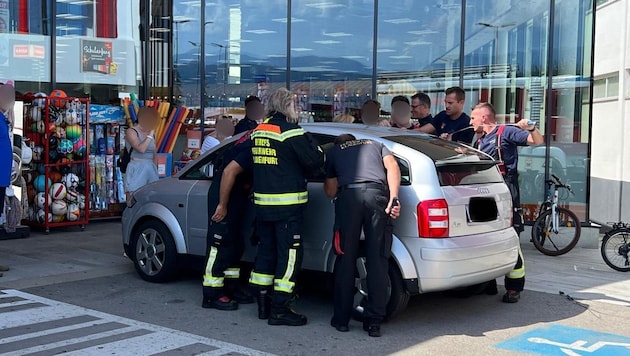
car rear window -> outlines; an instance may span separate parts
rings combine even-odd
[[[503,182],[503,178],[496,166],[498,162],[477,150],[461,144],[444,140],[431,136],[415,136],[408,135],[404,136],[387,136],[388,140],[407,146],[426,155],[434,161],[441,186],[465,185],[474,184],[497,183]]]
[[[384,137],[388,140],[407,146],[425,154],[434,161],[441,161],[456,158],[462,158],[462,156],[474,156],[480,159],[490,159],[489,157],[464,145],[458,143],[440,139],[434,136],[422,135],[406,135],[402,136],[390,136]]]

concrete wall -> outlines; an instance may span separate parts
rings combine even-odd
[[[593,104],[592,131],[590,214],[591,219],[598,222],[609,222],[621,220],[630,221],[630,123],[626,118],[630,113],[630,81],[627,76],[630,65],[630,0],[612,0],[598,7],[596,14],[595,39],[595,58],[594,75],[596,79],[615,73],[619,73],[619,94],[618,98],[594,99]]]

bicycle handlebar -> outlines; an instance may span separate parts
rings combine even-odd
[[[571,194],[575,195],[574,191],[572,190],[570,185],[566,184],[563,183],[559,177],[552,173],[551,176],[552,179],[548,180],[547,181],[548,184],[551,184],[557,187],[566,188]]]

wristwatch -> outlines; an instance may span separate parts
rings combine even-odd
[[[533,132],[536,130],[536,127],[535,127],[531,129],[529,129],[526,131]]]

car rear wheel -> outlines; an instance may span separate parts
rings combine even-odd
[[[388,301],[386,311],[386,319],[390,319],[406,309],[410,296],[409,292],[405,289],[403,279],[398,267],[394,261],[390,260],[389,265],[387,287]],[[365,261],[365,257],[359,257],[357,261],[356,293],[354,299],[353,317],[358,320],[362,320],[364,308],[367,303],[367,298],[368,294],[367,287],[367,273]]]
[[[171,234],[167,227],[161,222],[156,220],[149,220],[143,222],[134,229],[134,233],[131,240],[131,250],[135,268],[140,277],[145,280],[151,282],[163,282],[167,281],[173,277],[177,271],[177,254],[175,245]]]

